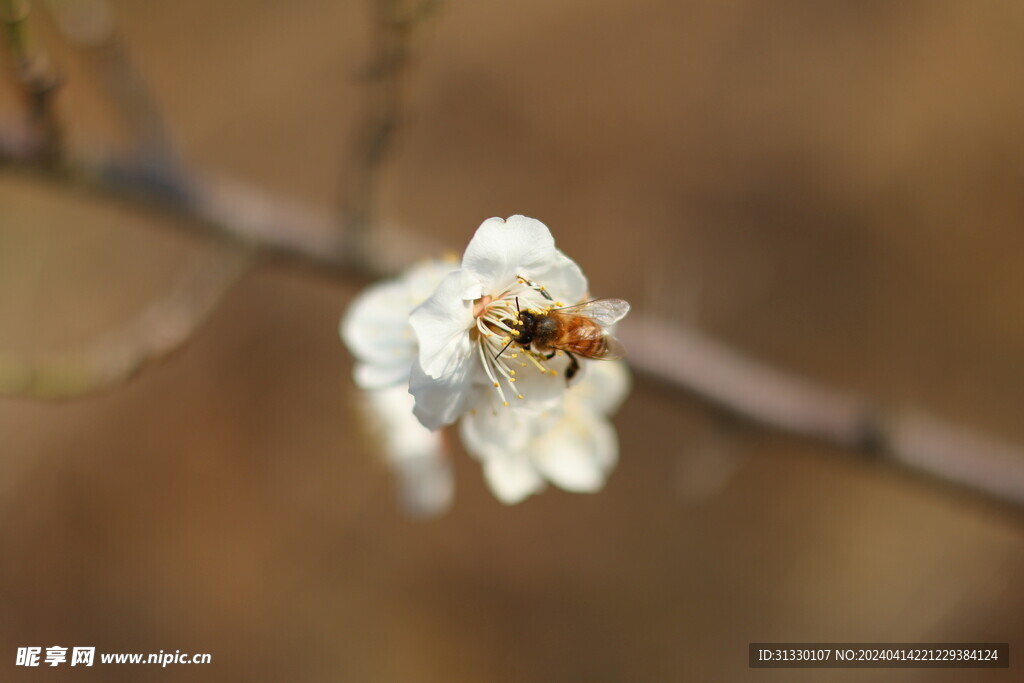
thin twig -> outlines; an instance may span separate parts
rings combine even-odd
[[[62,35],[85,54],[89,65],[97,75],[106,95],[120,116],[128,132],[137,158],[170,172],[179,165],[180,159],[169,127],[157,102],[126,48],[123,37],[117,27],[114,12],[108,0],[48,0],[47,5]]]
[[[168,291],[121,327],[110,332],[84,348],[48,357],[22,357],[8,353],[0,354],[0,394],[43,399],[60,399],[76,397],[106,389],[125,381],[137,373],[144,365],[165,357],[185,344],[214,310],[225,294],[248,269],[252,262],[253,252],[238,245],[215,242],[201,253]]]
[[[365,108],[354,128],[343,185],[341,209],[342,232],[345,236],[344,252],[354,264],[362,261],[361,256],[368,253],[369,227],[377,222],[373,213],[376,205],[380,171],[393,145],[395,135],[404,115],[408,70],[410,65],[414,32],[439,4],[438,0],[415,0],[411,3],[405,0],[372,0],[373,24],[373,51],[369,66],[362,73],[367,93]]]
[[[15,62],[16,77],[27,104],[32,135],[32,151],[35,160],[51,168],[59,167],[63,151],[63,134],[53,103],[54,97],[60,84],[60,79],[47,54],[37,43],[30,26],[29,5],[27,0],[0,0],[0,18],[4,25],[8,46]]]

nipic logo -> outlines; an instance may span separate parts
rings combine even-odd
[[[96,662],[96,647],[72,647],[69,655],[68,648],[57,644],[46,648],[38,647],[18,647],[16,654],[16,666],[37,667],[44,665],[54,667],[64,664],[92,667]],[[102,652],[99,656],[99,664],[159,664],[162,668],[169,665],[208,664],[212,662],[212,655],[208,653],[190,653],[177,650],[170,652],[161,650],[157,653],[114,653]]]
[[[16,666],[38,667],[41,663],[40,656],[44,648],[38,647],[17,647]],[[95,647],[73,647],[71,653],[70,666],[80,665],[93,666],[95,655]],[[68,662],[68,648],[56,645],[46,648],[43,663],[52,667]]]

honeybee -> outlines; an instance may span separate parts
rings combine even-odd
[[[551,309],[544,313],[519,309],[517,321],[505,320],[519,332],[514,341],[525,350],[545,354],[548,360],[561,350],[570,358],[570,364],[566,370],[566,382],[570,381],[577,373],[580,367],[577,355],[592,359],[615,360],[624,357],[625,350],[619,341],[604,329],[622,319],[630,311],[630,304],[624,300],[616,298],[601,298],[573,306]],[[549,295],[541,289],[541,293],[550,300]]]

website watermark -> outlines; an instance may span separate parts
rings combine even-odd
[[[72,667],[80,666],[91,667],[97,664],[159,664],[162,668],[174,664],[209,664],[213,660],[210,653],[190,653],[177,650],[172,652],[161,650],[156,653],[127,653],[97,652],[94,646],[85,647],[75,646],[70,648],[58,645],[48,647],[36,646],[17,647],[15,666],[32,667],[48,666],[53,667],[64,665]]]

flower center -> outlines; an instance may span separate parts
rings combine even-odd
[[[561,302],[550,301],[543,287],[522,277],[518,278],[496,296],[486,295],[474,301],[473,313],[476,321],[476,337],[479,355],[485,371],[505,406],[509,405],[504,392],[503,382],[519,400],[525,398],[515,385],[517,369],[528,368],[531,364],[543,374],[557,375],[556,371],[547,367],[545,358],[529,348],[529,344],[520,345],[516,338],[521,336],[525,323],[519,315],[528,310],[536,316],[546,315],[553,308],[563,306]]]
[[[494,300],[490,295],[485,295],[482,297],[474,301],[473,314],[474,318],[480,318],[487,309],[488,305]]]

